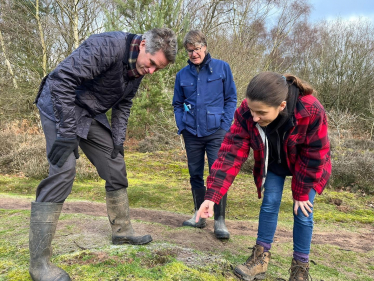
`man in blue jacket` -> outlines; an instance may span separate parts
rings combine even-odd
[[[177,50],[177,40],[173,31],[165,28],[151,30],[142,35],[120,32],[108,32],[91,36],[81,44],[78,48],[43,79],[35,102],[39,110],[44,133],[46,138],[46,147],[49,164],[49,176],[39,184],[36,193],[36,199],[31,208],[29,246],[30,250],[30,274],[33,280],[71,280],[67,272],[49,262],[52,252],[51,243],[56,230],[57,223],[63,203],[71,191],[75,175],[75,168],[79,145],[96,168],[101,178],[105,180],[107,211],[112,230],[112,244],[128,243],[137,245],[152,242],[151,235],[135,236],[130,220],[127,190],[128,185],[123,144],[125,140],[127,124],[133,99],[144,75],[151,74],[175,61]],[[111,127],[105,113],[112,108]]]
[[[196,223],[196,213],[204,199],[206,189],[203,178],[205,153],[207,154],[209,169],[217,158],[218,152],[224,137],[231,125],[236,107],[237,97],[236,88],[230,68],[226,62],[212,58],[207,51],[207,43],[204,34],[198,30],[192,30],[184,37],[184,46],[189,56],[188,65],[176,74],[173,103],[178,133],[183,135],[187,156],[191,188],[194,202],[195,214],[191,219],[183,222],[184,226],[203,228],[207,225],[205,219],[201,219]],[[219,239],[229,239],[229,233],[225,225],[225,212],[227,196],[226,194],[214,209],[214,234]]]

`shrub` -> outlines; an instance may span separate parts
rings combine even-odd
[[[179,144],[176,139],[176,138],[166,136],[166,135],[159,133],[154,133],[150,136],[146,137],[138,143],[138,147],[137,150],[142,153],[149,152],[172,149],[178,146]]]
[[[19,173],[21,172],[28,176],[40,178],[47,174],[48,174],[48,163],[46,159],[45,145],[45,141],[39,127],[31,124],[26,120],[20,121],[16,121],[10,124],[7,124],[4,129],[0,133],[0,173],[6,174],[7,173]]]
[[[339,139],[338,135],[331,131],[330,136],[332,156],[332,173],[330,181],[330,185],[334,188],[339,189],[351,190],[353,192],[360,190],[370,194],[374,194],[374,141],[356,138],[349,136],[346,138]]]
[[[374,151],[374,141],[365,139],[346,139],[348,140],[344,141],[343,146],[347,148],[350,148],[358,150],[365,150]]]
[[[368,194],[374,194],[374,141],[363,139],[359,139],[353,136],[347,131],[340,131],[339,135],[335,130],[330,129],[329,136],[330,136],[332,156],[332,175],[329,183],[332,188],[339,189],[343,188],[355,192],[360,190]],[[26,176],[38,179],[45,178],[48,174],[48,163],[46,158],[45,145],[45,138],[39,126],[33,125],[26,121],[14,122],[10,125],[5,126],[0,132],[0,174],[11,174],[22,173]],[[131,148],[137,145],[137,150],[141,152],[153,152],[159,150],[166,150],[173,149],[181,146],[180,139],[157,133],[155,133],[139,142],[133,143],[128,139],[127,145]],[[76,178],[79,180],[91,179],[89,180],[98,180],[99,178],[96,168],[92,165],[84,154],[80,151],[81,156],[77,163],[76,169],[77,173]],[[247,160],[243,165],[241,170],[245,173],[252,173],[254,161],[252,151]]]
[[[332,174],[330,182],[334,188],[350,190],[354,192],[361,190],[369,194],[374,194],[373,184],[374,182],[374,152],[372,152],[367,150],[363,151],[359,151],[350,149],[345,151],[337,151],[333,153],[332,170]]]
[[[30,124],[29,122],[25,120],[21,122],[13,122],[12,124],[8,124],[0,133],[0,174],[9,174],[22,173],[28,177],[39,179],[45,178],[48,174],[48,163],[46,155],[46,148],[45,139],[43,134],[38,126]],[[81,157],[77,162],[76,168],[77,172],[76,179],[99,179],[99,177],[94,166],[89,161],[81,151],[80,153]]]

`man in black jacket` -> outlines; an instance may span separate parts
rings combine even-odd
[[[49,176],[39,184],[36,193],[36,199],[31,206],[29,246],[30,250],[30,274],[33,280],[70,280],[69,274],[49,262],[52,252],[51,244],[63,203],[70,193],[75,175],[76,160],[79,156],[78,145],[96,168],[101,178],[105,180],[107,211],[112,230],[112,244],[128,243],[138,245],[153,241],[150,235],[136,236],[130,223],[127,189],[128,184],[125,164],[123,143],[125,139],[127,124],[133,99],[144,75],[152,73],[175,61],[177,50],[177,40],[173,31],[165,28],[151,30],[142,35],[120,32],[108,32],[91,36],[86,40],[48,75],[43,79],[35,102],[39,110],[46,141],[47,154],[49,163]],[[111,127],[105,113],[112,108]]]

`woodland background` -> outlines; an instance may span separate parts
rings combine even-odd
[[[178,34],[179,48],[176,63],[151,76],[144,78],[133,105],[125,145],[128,150],[133,149],[144,152],[182,148],[183,142],[177,134],[171,103],[176,72],[186,65],[187,57],[182,45],[183,36],[191,29],[200,29],[208,36],[208,49],[213,57],[225,60],[230,64],[238,91],[238,104],[244,99],[246,86],[252,77],[262,71],[274,71],[282,73],[292,73],[309,82],[318,92],[318,97],[328,112],[333,156],[333,176],[329,184],[334,188],[373,193],[374,168],[374,106],[374,26],[372,21],[361,19],[354,21],[339,19],[310,22],[311,3],[306,0],[144,0],[136,1],[100,0],[0,0],[0,174],[20,174],[34,178],[42,178],[48,173],[48,167],[45,157],[44,139],[39,123],[38,111],[33,103],[41,79],[91,34],[115,30],[120,30],[141,33],[155,27],[170,27]],[[88,179],[98,176],[84,157],[78,166],[77,178]],[[250,160],[242,170],[250,172]]]
[[[187,161],[182,139],[178,136],[171,104],[176,73],[187,64],[187,56],[182,45],[184,34],[193,28],[201,29],[208,37],[208,49],[213,57],[227,61],[231,67],[238,91],[238,104],[244,99],[246,86],[253,76],[264,70],[296,74],[315,87],[328,115],[333,169],[329,184],[322,195],[316,197],[314,211],[314,230],[311,253],[311,274],[314,280],[336,281],[345,280],[373,281],[374,253],[372,239],[374,231],[374,187],[374,21],[362,19],[351,21],[342,19],[310,21],[311,0],[33,0],[0,0],[0,280],[29,281],[29,235],[30,201],[34,200],[36,187],[48,173],[44,136],[34,101],[41,79],[91,34],[114,30],[120,30],[141,33],[155,27],[170,27],[178,34],[179,50],[175,64],[144,78],[133,104],[125,144],[125,158],[129,182],[128,190],[132,222],[137,232],[151,234],[155,242],[144,246],[111,246],[110,228],[105,209],[105,183],[83,153],[77,163],[77,174],[72,191],[64,207],[53,244],[52,262],[67,271],[73,280],[237,280],[231,269],[246,260],[255,241],[260,205],[251,173],[252,163],[251,158],[245,163],[230,189],[225,220],[232,236],[227,243],[214,238],[212,219],[204,230],[180,226],[194,213],[190,188]],[[289,179],[287,179],[280,209],[279,221],[266,281],[288,280],[292,250],[293,204]],[[205,177],[209,174],[206,166]]]

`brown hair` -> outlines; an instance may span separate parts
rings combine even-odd
[[[283,75],[289,83],[295,85],[300,91],[300,95],[306,96],[304,95],[310,95],[310,94],[315,96],[317,95],[317,91],[308,83],[300,78],[292,74],[286,73],[287,74],[283,74]]]
[[[187,48],[187,44],[190,44],[196,46],[196,44],[200,44],[206,46],[207,46],[207,42],[204,34],[199,30],[192,30],[188,32],[184,38],[183,43],[184,47]]]
[[[301,95],[315,94],[316,92],[310,85],[301,79],[291,74],[281,74],[273,72],[262,72],[254,77],[250,82],[247,88],[246,95],[247,98],[252,101],[259,101],[264,103],[269,106],[275,107],[279,106],[282,102],[287,100],[290,86],[293,85],[298,88]]]

